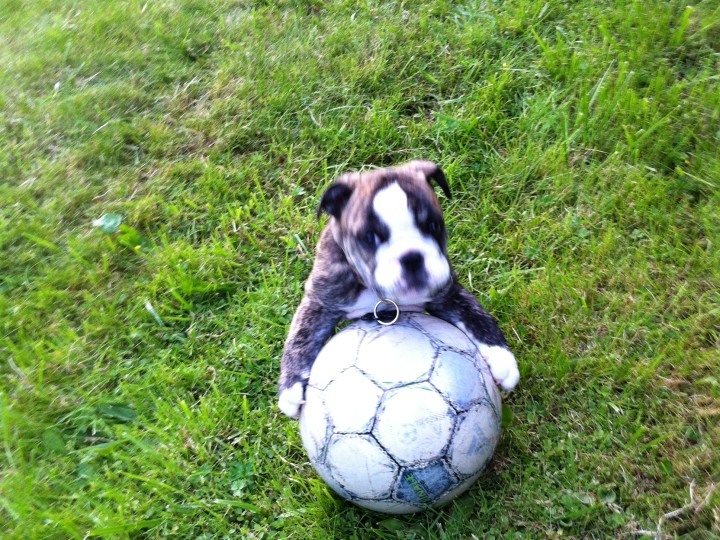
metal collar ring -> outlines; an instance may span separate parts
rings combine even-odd
[[[382,325],[386,326],[393,325],[398,319],[400,314],[400,310],[397,304],[393,300],[387,299],[380,299],[376,304],[374,308],[373,314],[377,322]],[[391,321],[387,322],[381,320],[378,314],[378,307],[385,304],[389,304],[394,306],[396,312],[394,317]]]

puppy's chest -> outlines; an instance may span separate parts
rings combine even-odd
[[[356,319],[374,311],[379,299],[373,292],[368,289],[363,289],[351,304],[341,306],[342,311],[344,311],[346,319]],[[399,308],[401,312],[409,311],[418,312],[422,312],[426,309],[424,305],[400,305]],[[381,310],[380,306],[378,309]]]

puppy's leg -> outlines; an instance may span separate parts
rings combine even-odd
[[[509,349],[502,333],[494,319],[485,310],[474,296],[455,281],[447,293],[427,305],[427,311],[432,315],[451,323],[463,331],[474,341],[483,357],[485,357],[491,372],[497,384],[507,391],[511,390],[518,384],[520,376],[516,360],[513,354]]]
[[[288,336],[285,343],[281,365],[278,405],[283,413],[293,418],[297,418],[303,403],[304,392],[313,362],[342,317],[342,313],[330,311],[306,296],[302,301],[293,318]]]

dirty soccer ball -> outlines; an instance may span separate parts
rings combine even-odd
[[[501,405],[500,396],[488,368],[476,347],[461,330],[439,319],[419,313],[405,313],[394,325],[382,326],[375,321],[357,321],[338,333],[325,345],[313,366],[300,419],[300,431],[304,447],[316,471],[335,492],[362,507],[388,513],[409,513],[446,503],[469,488],[478,477],[492,456],[500,435]]]

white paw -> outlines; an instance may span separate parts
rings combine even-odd
[[[299,416],[301,406],[304,404],[303,396],[304,392],[304,385],[297,381],[295,384],[281,391],[278,400],[278,405],[281,411],[286,415],[292,418],[298,418]]]
[[[510,391],[519,383],[520,376],[516,360],[513,354],[508,349],[498,346],[490,346],[482,344],[479,348],[480,352],[485,359],[490,369],[492,375],[497,384],[506,391]]]

